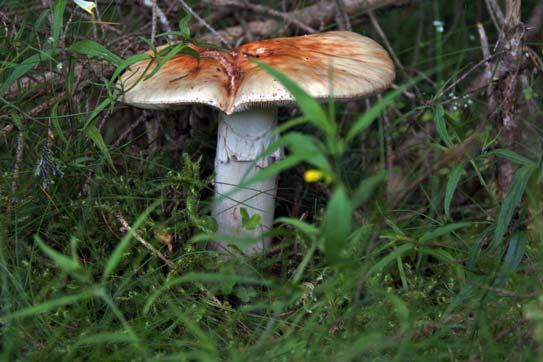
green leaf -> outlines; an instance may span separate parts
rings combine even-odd
[[[90,114],[85,123],[83,127],[83,131],[84,129],[89,127],[94,119],[103,111],[109,106],[113,104],[113,99],[110,97],[108,97],[102,101]]]
[[[260,225],[261,221],[261,215],[257,213],[254,214],[250,217],[248,213],[247,209],[242,207],[241,209],[240,207],[240,213],[242,217],[242,226],[247,230],[253,230],[255,229]]]
[[[491,246],[491,250],[494,250],[502,244],[504,236],[515,212],[515,211],[521,200],[529,180],[536,168],[529,166],[523,166],[516,171],[512,179],[512,181],[499,212],[495,230],[493,242]]]
[[[54,261],[57,266],[67,273],[71,273],[79,271],[82,267],[82,266],[77,259],[73,259],[62,254],[52,248],[45,243],[43,241],[38,235],[34,235],[34,240],[38,245],[43,252]]]
[[[325,151],[325,146],[314,137],[297,132],[290,132],[272,144],[258,157],[257,161],[269,156],[276,150],[282,147],[288,148],[292,156],[295,156],[314,166],[325,174],[330,174],[332,169],[324,153]]]
[[[1,316],[0,319],[1,320],[7,321],[20,318],[33,316],[51,311],[55,309],[66,305],[73,304],[79,301],[93,297],[96,295],[96,291],[86,291],[78,294],[65,296],[60,298],[48,301],[44,303],[32,306],[25,309],[20,310],[13,313]]]
[[[526,246],[528,242],[528,237],[527,233],[523,232],[514,233],[509,243],[508,249],[504,258],[502,268],[502,272],[512,272],[517,270],[525,254],[526,250]]]
[[[537,164],[533,161],[511,150],[507,149],[499,149],[491,151],[486,155],[490,156],[497,156],[508,160],[512,162],[513,163],[524,166],[534,166],[534,168]]]
[[[463,267],[461,263],[453,257],[450,253],[443,249],[439,248],[433,249],[426,247],[422,247],[417,249],[421,254],[429,255],[433,257],[438,260],[450,265],[455,271],[458,277],[458,281],[463,282],[465,279],[465,272]]]
[[[20,116],[15,112],[11,112],[11,119],[18,131],[23,131],[23,125]]]
[[[376,188],[385,180],[386,174],[385,170],[379,172],[375,175],[365,178],[359,185],[355,191],[353,197],[352,196],[353,207],[357,207],[366,203],[374,193]]]
[[[511,276],[518,268],[526,252],[526,246],[528,242],[528,237],[527,233],[523,232],[515,232],[509,242],[508,248],[494,284],[498,287],[500,287],[506,282],[507,278]]]
[[[472,222],[461,222],[457,223],[453,223],[442,226],[435,229],[429,232],[424,233],[419,239],[420,242],[424,242],[429,241],[448,234],[456,230],[472,225]]]
[[[324,243],[321,247],[328,257],[333,260],[337,260],[342,257],[344,252],[348,246],[349,238],[352,228],[352,214],[353,208],[351,203],[345,190],[342,186],[338,186],[334,191],[327,206],[324,217],[322,228],[322,232],[324,239]]]
[[[240,288],[236,290],[236,295],[241,301],[245,303],[249,303],[250,301],[255,299],[256,298],[258,294],[254,288],[250,287],[240,287]]]
[[[389,264],[397,259],[402,257],[406,253],[414,248],[413,244],[409,243],[400,246],[396,248],[391,252],[385,256],[371,267],[368,271],[367,274],[368,277],[376,273],[380,272]]]
[[[99,130],[93,125],[89,125],[83,129],[84,134],[88,136],[98,148],[104,157],[107,161],[111,168],[115,170],[109,150],[103,139],[103,138]]]
[[[0,86],[0,96],[4,93],[19,79],[39,64],[46,59],[51,59],[51,51],[45,51],[33,55],[23,60],[20,64],[16,65],[14,69],[6,79]]]
[[[401,330],[403,332],[408,330],[412,324],[410,316],[409,309],[406,303],[399,297],[391,293],[386,293],[386,296],[394,306],[394,311],[397,315],[400,322]]]
[[[152,58],[149,54],[143,53],[139,53],[141,54],[136,54],[131,56],[124,60],[118,65],[113,74],[111,78],[112,82],[116,80],[120,75],[120,74],[132,65],[138,62],[146,60],[151,60]]]
[[[84,335],[79,338],[75,344],[75,347],[81,346],[100,345],[104,344],[123,343],[135,343],[139,340],[133,336],[125,331],[120,331],[118,332],[107,332],[89,335]]]
[[[312,225],[308,223],[306,223],[300,220],[292,218],[280,217],[282,218],[278,218],[274,221],[277,223],[281,223],[292,226],[308,236],[317,236],[319,233],[319,229]]]
[[[158,72],[162,66],[174,57],[179,54],[185,54],[189,55],[193,57],[198,61],[200,60],[199,53],[193,49],[182,43],[180,44],[176,44],[165,48],[160,50],[156,58],[157,64],[149,74],[145,76],[145,80],[150,78]]]
[[[282,84],[292,95],[300,108],[309,121],[322,130],[325,134],[330,135],[335,133],[335,128],[328,118],[326,113],[318,102],[294,82],[281,72],[272,67],[267,64],[254,59],[250,59],[265,71],[270,74]]]
[[[186,15],[180,20],[179,25],[179,29],[181,34],[184,39],[189,39],[190,37],[190,30],[189,23],[192,17],[190,13],[186,13]]]
[[[295,155],[293,156],[286,157],[262,169],[253,177],[241,183],[238,187],[238,189],[242,189],[248,187],[255,182],[266,180],[278,174],[283,171],[291,168],[303,162],[308,155]]]
[[[230,244],[235,245],[241,248],[252,245],[259,241],[255,237],[249,236],[245,237],[237,235],[235,236],[224,234],[212,232],[202,233],[196,235],[190,239],[190,242],[203,242],[220,240],[226,244]]]
[[[261,153],[255,162],[270,155],[276,150],[281,147],[288,147],[292,154],[262,169],[254,176],[242,182],[239,186],[239,188],[249,187],[253,183],[271,178],[285,170],[293,167],[303,162],[307,162],[320,170],[325,174],[331,174],[331,167],[321,150],[324,146],[318,142],[315,138],[295,132],[291,132],[270,145],[265,151]]]
[[[143,223],[148,217],[153,210],[158,206],[161,201],[160,198],[154,202],[137,218],[135,222],[125,234],[117,246],[108,260],[104,269],[102,279],[105,281],[113,272],[116,268],[120,262],[122,258],[125,251],[128,247],[132,238],[135,236],[135,232]]]
[[[54,104],[52,108],[50,118],[52,125],[55,130],[57,134],[64,144],[68,144],[68,141],[65,136],[61,126],[59,122],[58,109],[59,101]]]
[[[346,137],[346,141],[350,142],[359,134],[369,127],[386,108],[393,103],[395,98],[399,96],[404,90],[408,88],[408,85],[405,85],[389,93],[372,106],[368,111],[364,113],[353,123],[348,132]]]
[[[244,276],[240,274],[210,273],[199,273],[191,272],[182,276],[171,279],[157,289],[147,300],[143,310],[144,315],[148,313],[152,305],[160,295],[169,289],[178,285],[188,283],[209,283],[216,284],[228,281],[234,283],[259,285],[268,287],[272,285],[270,281],[263,279],[258,279]]]
[[[461,163],[454,167],[449,174],[447,178],[447,182],[445,191],[444,204],[444,211],[447,217],[450,217],[450,207],[454,193],[457,187],[465,168],[466,163]]]
[[[107,49],[107,48],[100,44],[94,41],[90,40],[81,40],[71,45],[68,49],[71,52],[89,56],[101,58],[105,60],[114,64],[119,65],[122,63],[122,58],[121,58]]]
[[[445,120],[445,111],[443,105],[439,104],[436,108],[434,114],[434,120],[437,134],[445,144],[447,147],[451,147],[453,144],[448,133]]]
[[[67,4],[67,0],[56,0],[53,13],[52,30],[52,38],[57,42],[60,38],[63,25],[63,18],[65,9]]]

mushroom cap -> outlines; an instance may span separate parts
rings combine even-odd
[[[318,99],[333,99],[348,100],[359,98],[386,89],[395,77],[394,66],[386,50],[373,40],[353,32],[341,31],[332,31],[323,33],[303,36],[279,38],[248,43],[228,52],[188,45],[199,54],[199,59],[189,54],[178,54],[161,66],[155,74],[149,77],[158,62],[152,59],[141,61],[131,66],[121,77],[118,84],[124,92],[120,98],[124,103],[143,108],[158,109],[173,108],[190,104],[202,104],[211,106],[230,114],[254,107],[278,106],[295,102],[293,96],[272,76],[259,67],[251,58],[255,58],[277,69],[299,85],[309,94]]]

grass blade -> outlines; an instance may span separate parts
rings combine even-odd
[[[265,63],[255,60],[251,60],[254,62],[265,71],[272,75],[275,78],[290,92],[295,99],[298,105],[308,120],[312,121],[312,123],[328,135],[335,132],[335,128],[332,123],[328,119],[326,113],[319,103],[299,86],[282,73]]]
[[[126,233],[117,246],[108,260],[104,269],[102,279],[105,281],[113,272],[121,261],[124,252],[128,247],[130,242],[134,236],[135,231],[139,228],[148,217],[151,212],[157,207],[161,200],[156,200],[137,218],[135,222]]]
[[[35,241],[43,252],[54,261],[56,265],[64,271],[70,273],[72,273],[80,270],[82,266],[78,261],[68,257],[60,253],[49,246],[37,235],[34,235],[34,239]]]
[[[4,82],[0,86],[0,96],[4,93],[19,79],[47,58],[50,58],[51,53],[47,51],[45,52],[41,52],[28,57],[29,58],[24,59],[21,63],[17,65]]]
[[[367,272],[368,277],[376,273],[380,272],[389,264],[397,259],[402,257],[407,252],[414,249],[414,245],[410,243],[405,244],[400,246],[385,256],[370,268]]]
[[[449,133],[448,133],[445,121],[445,111],[443,105],[439,104],[435,109],[434,120],[437,134],[441,139],[447,147],[451,147],[453,144],[450,137]]]
[[[65,9],[67,4],[67,0],[56,0],[55,3],[53,12],[52,33],[52,38],[56,41],[60,40],[63,24],[63,18]]]
[[[448,234],[456,230],[472,225],[472,222],[461,222],[457,223],[453,223],[443,226],[437,228],[432,231],[424,233],[419,240],[421,242],[426,242],[431,240]]]
[[[80,54],[85,55],[91,57],[96,57],[101,58],[105,60],[114,64],[119,65],[122,63],[122,58],[121,58],[107,49],[107,48],[100,44],[94,41],[90,40],[81,40],[71,45],[68,50],[71,52]]]
[[[511,150],[505,149],[498,149],[492,151],[488,153],[488,156],[495,156],[503,158],[508,160],[516,164],[523,166],[531,166],[536,167],[537,163]]]
[[[82,130],[92,141],[98,148],[103,156],[106,160],[112,169],[115,170],[111,156],[108,148],[99,130],[93,125],[89,125]]]
[[[93,297],[96,295],[95,291],[86,291],[74,295],[70,295],[66,296],[56,299],[24,309],[15,312],[4,316],[0,317],[0,320],[8,321],[10,320],[33,316],[51,311],[57,308],[67,305],[73,304],[76,302]]]
[[[447,182],[445,191],[444,204],[444,211],[446,216],[450,218],[450,207],[455,190],[456,191],[457,187],[465,168],[465,163],[461,163],[453,168],[449,174],[447,178]]]
[[[514,175],[509,189],[506,195],[503,203],[500,209],[496,225],[493,242],[490,250],[494,250],[502,244],[504,236],[515,212],[515,211],[521,200],[529,180],[536,168],[529,166],[524,166],[517,170]]]

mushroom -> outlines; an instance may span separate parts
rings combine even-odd
[[[356,33],[344,31],[332,31],[323,33],[296,37],[279,38],[248,43],[232,51],[222,51],[189,45],[199,55],[180,54],[165,62],[156,73],[149,77],[157,63],[152,59],[133,64],[121,77],[119,83],[125,91],[120,98],[126,104],[149,109],[164,109],[193,104],[209,105],[219,110],[217,147],[215,163],[215,199],[212,212],[218,223],[218,233],[234,237],[255,238],[259,242],[242,250],[246,253],[252,254],[267,248],[271,239],[263,235],[272,227],[277,187],[277,178],[257,182],[241,189],[238,185],[280,158],[283,153],[280,149],[264,158],[257,157],[276,140],[277,106],[294,103],[293,97],[280,83],[251,60],[255,58],[279,70],[314,97],[323,100],[331,98],[342,100],[353,100],[384,89],[389,86],[394,77],[394,66],[388,54],[377,42]],[[242,219],[260,214],[260,225],[251,231],[242,225]],[[216,246],[225,247],[227,243],[218,241]]]

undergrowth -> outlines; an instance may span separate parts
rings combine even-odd
[[[247,258],[226,258],[205,248],[205,242],[213,239],[215,224],[209,213],[213,192],[212,175],[215,140],[216,112],[203,108],[164,112],[141,111],[116,103],[115,77],[140,58],[131,56],[149,47],[148,34],[137,33],[142,19],[129,17],[140,4],[120,5],[114,2],[98,2],[103,27],[69,1],[55,1],[51,8],[38,7],[35,2],[3,1],[1,12],[13,15],[0,25],[0,313],[1,356],[3,360],[119,360],[345,361],[538,360],[543,336],[541,187],[543,176],[540,153],[501,148],[498,129],[489,121],[484,97],[471,96],[464,76],[481,58],[476,22],[482,22],[492,40],[498,39],[483,5],[473,2],[430,1],[380,14],[379,20],[405,70],[398,70],[397,86],[365,107],[363,102],[319,105],[276,70],[260,63],[296,96],[298,107],[282,110],[282,134],[279,143],[287,148],[286,158],[261,172],[261,178],[281,172],[273,247],[263,255]],[[505,158],[518,166],[508,191],[501,195],[495,186],[496,164]],[[524,97],[540,101],[543,88],[540,75],[534,73]],[[366,22],[356,21],[354,30],[380,40],[378,34]],[[310,169],[323,177],[317,182],[305,184],[303,174]],[[188,37],[187,18],[180,12],[180,30],[173,35]],[[160,53],[165,61],[184,49],[179,47]],[[126,35],[110,30],[121,22]],[[531,120],[541,119],[542,114],[530,114]],[[525,1],[526,10],[536,2]]]

